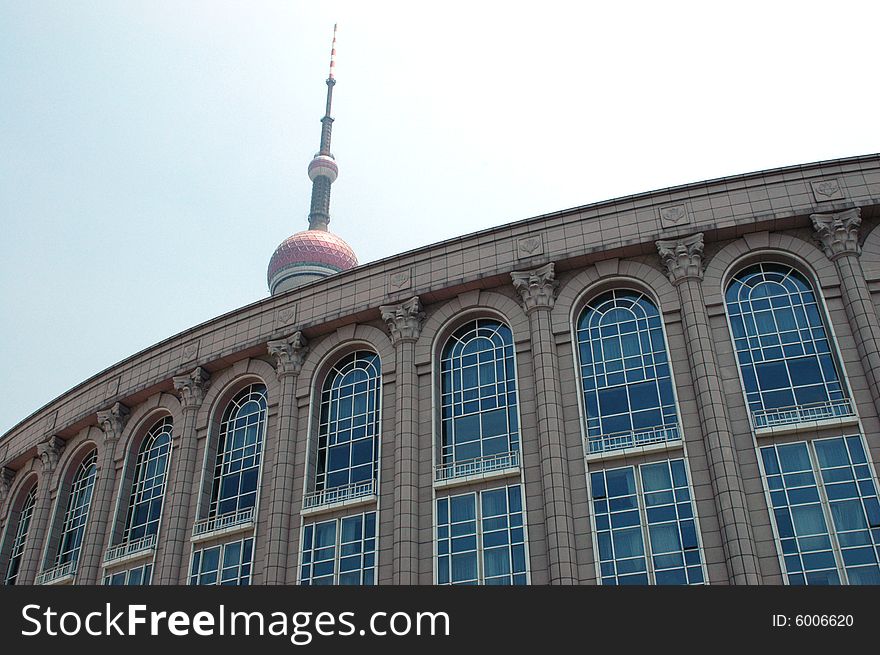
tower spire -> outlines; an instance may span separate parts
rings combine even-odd
[[[327,230],[330,219],[329,208],[331,184],[337,179],[338,169],[330,148],[333,118],[331,117],[332,97],[333,88],[336,82],[335,76],[336,39],[337,25],[334,25],[329,72],[326,82],[327,92],[325,114],[321,120],[322,125],[320,146],[319,151],[310,163],[308,169],[309,178],[313,182],[309,220],[309,230]]]
[[[277,247],[269,262],[267,278],[270,293],[275,294],[284,292],[352,268],[358,265],[355,253],[342,238],[328,231],[330,194],[331,185],[337,179],[338,169],[330,148],[333,119],[331,115],[332,93],[335,83],[336,26],[334,26],[329,72],[326,82],[327,90],[325,113],[321,120],[322,125],[320,148],[308,166],[308,175],[313,184],[308,228],[289,237]]]

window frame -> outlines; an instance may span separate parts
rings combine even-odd
[[[224,424],[228,423],[227,413],[239,397],[253,394],[253,387],[262,387],[262,394],[265,404],[263,410],[262,427],[260,431],[255,498],[252,510],[253,521],[256,522],[261,496],[262,476],[269,419],[269,387],[261,378],[250,377],[231,386],[220,396],[221,401],[215,405],[216,428],[210,428],[203,467],[203,479],[200,509],[197,514],[196,523],[208,520],[215,520],[224,516],[231,516],[245,512],[249,508],[241,509],[237,500],[235,511],[221,514],[219,510],[222,479],[217,480],[217,469],[223,465],[218,463],[223,453],[222,447],[225,437]],[[238,406],[242,407],[250,401],[246,400]],[[241,499],[239,482],[239,492],[235,497]],[[217,498],[214,497],[216,488]]]
[[[487,586],[485,580],[485,561],[482,497],[482,493],[503,490],[508,494],[506,500],[508,511],[506,516],[510,517],[509,504],[509,494],[512,487],[519,487],[522,521],[523,541],[525,586],[532,585],[527,499],[525,483],[520,477],[499,484],[495,481],[482,484],[478,486],[458,487],[439,495],[435,493],[432,502],[432,566],[434,586]],[[438,502],[462,496],[474,496],[475,526],[477,578],[475,583],[455,583],[451,581],[440,584],[439,579],[440,566],[439,559],[439,529]],[[508,532],[512,529],[508,521]],[[521,574],[510,572],[510,576]],[[515,584],[499,586],[518,586]],[[451,530],[452,520],[448,524]],[[510,548],[512,544],[508,543],[506,547]],[[450,532],[450,542],[452,537]]]
[[[64,494],[59,494],[56,505],[55,515],[53,521],[53,531],[57,530],[57,542],[53,539],[47,539],[46,547],[54,550],[53,556],[49,558],[49,552],[45,554],[42,571],[47,571],[69,565],[75,572],[79,565],[79,557],[83,545],[92,503],[94,499],[94,489],[97,482],[98,450],[93,443],[90,447],[83,448],[78,455],[69,465],[67,471],[67,482],[64,486]],[[84,468],[94,467],[94,472],[88,475],[91,477],[88,504],[82,515],[81,525],[77,529],[81,530],[78,545],[69,551],[63,551],[64,542],[69,513],[78,477]],[[70,552],[75,553],[76,557],[70,557],[62,562],[62,556]],[[64,509],[62,509],[62,498],[64,498]]]
[[[569,316],[572,358],[577,387],[577,397],[582,446],[586,460],[598,460],[618,458],[634,453],[641,453],[647,450],[674,450],[683,447],[686,437],[680,404],[675,369],[670,351],[670,344],[666,318],[660,302],[653,290],[640,284],[635,280],[623,276],[603,280],[583,290],[572,305]],[[616,291],[630,292],[642,296],[653,305],[657,312],[669,370],[669,380],[672,391],[672,402],[677,420],[677,438],[659,440],[643,444],[635,444],[629,446],[591,451],[584,383],[581,371],[580,342],[578,336],[578,325],[582,316],[592,302],[607,293]],[[635,435],[638,430],[633,430],[627,434]],[[624,383],[625,388],[631,383]]]
[[[635,586],[670,586],[657,583],[652,551],[650,532],[641,467],[664,463],[671,467],[671,461],[680,459],[683,463],[692,512],[703,579],[702,583],[689,583],[680,586],[709,585],[708,567],[697,500],[688,455],[682,444],[680,456],[669,452],[650,458],[643,458],[632,462],[625,458],[616,458],[600,463],[592,468],[588,465],[586,473],[586,487],[593,553],[594,568],[596,576],[596,584],[603,585],[598,537],[597,516],[595,509],[591,474],[626,469],[634,469],[635,494],[639,516],[639,527],[641,534],[646,568],[644,573],[648,578],[647,584],[640,584]],[[673,495],[676,488],[673,481]],[[688,568],[686,561],[682,567]],[[609,586],[622,586],[618,584]]]
[[[128,451],[128,474],[123,479],[117,504],[117,511],[114,521],[114,528],[108,548],[132,542],[130,537],[131,523],[134,519],[133,508],[140,465],[145,445],[157,429],[167,426],[167,430],[160,431],[157,435],[168,433],[168,441],[160,504],[159,517],[154,520],[149,520],[144,524],[156,523],[154,535],[157,542],[161,529],[169,480],[173,471],[171,464],[174,447],[174,419],[169,413],[158,417],[154,414],[141,424],[141,436]],[[149,537],[146,533],[142,536],[133,541]],[[151,501],[139,501],[140,504]],[[151,460],[146,460],[146,464]]]
[[[27,485],[21,485],[12,498],[16,499],[8,506],[8,514],[7,518],[14,517],[14,520],[7,520],[4,531],[2,545],[3,551],[0,560],[3,564],[2,577],[3,586],[13,586],[17,584],[18,577],[21,571],[21,564],[31,531],[33,516],[36,506],[39,480],[31,479]],[[15,572],[11,573],[13,562],[19,557],[18,565]],[[27,526],[22,530],[23,521],[27,521]],[[16,556],[17,549],[22,551]],[[29,514],[25,519],[25,513]]]
[[[851,412],[840,417],[827,417],[833,420],[858,422],[858,412],[844,361],[841,353],[837,336],[817,274],[802,260],[788,253],[780,253],[776,251],[762,251],[737,260],[730,265],[722,279],[720,291],[726,326],[741,392],[743,405],[747,414],[751,431],[754,435],[780,428],[784,430],[798,430],[797,426],[807,422],[812,423],[819,419],[805,419],[801,421],[792,421],[770,426],[757,426],[753,411],[750,407],[749,397],[743,374],[727,300],[727,293],[734,280],[748,269],[769,264],[788,268],[804,278],[814,296],[821,323],[829,343],[829,353],[838,376],[843,398],[850,404]],[[786,362],[789,357],[783,357],[779,361]],[[774,409],[781,411],[787,408],[781,407]],[[804,407],[795,404],[793,408]]]
[[[819,502],[835,561],[835,569],[841,586],[850,585],[837,532],[826,489],[814,442],[838,439],[858,438],[870,473],[870,481],[874,484],[875,493],[880,499],[880,487],[875,464],[863,432],[860,428],[849,433],[844,430],[822,436],[817,435],[811,437],[803,433],[792,434],[789,439],[766,439],[761,443],[756,443],[756,453],[766,505],[772,529],[774,544],[783,584],[794,586],[790,582],[781,541],[782,539],[778,524],[762,450],[766,448],[773,448],[777,453],[780,446],[804,444],[810,461],[810,471],[819,496]],[[851,462],[850,467],[862,466]],[[787,487],[783,487],[782,491],[787,492]],[[865,529],[871,532],[870,525]],[[860,503],[862,498],[861,491],[859,497]],[[811,586],[806,581],[804,586]],[[790,502],[786,507],[791,508]]]
[[[345,557],[350,557],[355,555],[342,556],[342,521],[356,517],[361,517],[361,545],[371,538],[374,543],[373,551],[369,551],[364,548],[358,554],[362,559],[371,552],[373,556],[373,563],[372,567],[361,566],[358,570],[362,581],[365,569],[372,568],[373,582],[368,584],[361,582],[358,586],[375,586],[379,584],[379,556],[380,552],[379,533],[379,509],[375,508],[341,515],[319,516],[304,518],[300,523],[296,577],[296,585],[301,586],[325,586],[315,585],[310,581],[315,577],[313,572],[309,577],[310,583],[303,585],[303,567],[307,565],[314,567],[315,562],[313,558],[309,563],[304,562],[304,553],[317,550],[313,544],[308,550],[305,546],[305,535],[307,527],[312,527],[312,538],[317,526],[329,523],[334,523],[333,568],[332,581],[329,586],[346,586],[339,583],[341,560]],[[372,538],[366,536],[367,515],[372,515],[374,524],[373,528],[374,534]],[[357,543],[353,541],[344,543]]]
[[[432,477],[434,488],[455,485],[457,480],[465,479],[470,480],[495,477],[507,477],[522,469],[523,427],[521,404],[520,364],[517,352],[517,342],[512,323],[508,317],[491,308],[479,307],[458,314],[449,319],[437,332],[431,345],[432,389]],[[444,439],[443,430],[443,376],[442,364],[445,350],[454,336],[467,325],[478,323],[483,320],[494,321],[499,323],[510,331],[510,345],[513,370],[513,382],[516,399],[514,410],[517,423],[517,450],[487,457],[496,457],[497,462],[482,462],[482,456],[476,460],[461,460],[466,463],[475,461],[480,464],[470,468],[452,460],[448,465],[443,462]],[[450,468],[452,474],[439,477],[438,470]],[[479,440],[481,454],[483,437]],[[509,429],[510,421],[509,415],[506,423]],[[508,432],[508,445],[510,442],[510,432]],[[510,410],[510,404],[505,406]]]
[[[332,382],[356,369],[352,368],[343,373],[340,369],[350,359],[355,362],[365,355],[370,355],[376,373],[368,378],[366,394],[375,393],[375,405],[373,410],[367,409],[365,426],[372,424],[374,429],[373,440],[372,484],[373,494],[377,494],[381,474],[383,403],[384,384],[381,358],[377,350],[370,344],[358,343],[342,350],[337,350],[325,360],[321,375],[315,377],[312,385],[313,409],[310,413],[308,451],[306,458],[306,469],[304,497],[312,494],[366,484],[367,481],[351,482],[351,452],[349,452],[349,466],[343,470],[349,471],[349,481],[346,485],[328,486],[330,445],[329,441],[331,433],[328,420],[327,445],[322,448],[321,444],[323,424],[322,418],[325,402],[324,397],[325,393],[332,393],[334,386]],[[321,470],[321,453],[326,453],[323,474]],[[332,397],[327,403],[329,412],[333,402]],[[366,436],[356,440],[366,442],[370,436]],[[349,439],[348,444],[354,443],[355,439]]]

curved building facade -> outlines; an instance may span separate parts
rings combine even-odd
[[[480,232],[309,281],[192,328],[131,357],[74,387],[0,437],[0,573],[7,584],[859,584],[880,582],[880,507],[877,484],[880,438],[880,155],[871,155],[730,177],[579,207]]]

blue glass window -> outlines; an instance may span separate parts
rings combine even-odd
[[[644,294],[632,290],[616,289],[597,296],[583,310],[577,323],[577,336],[580,372],[583,390],[589,453],[593,453],[680,439],[679,424],[674,395],[668,354],[662,327],[662,320],[655,304]]]
[[[194,551],[193,555],[190,579],[190,585],[229,585],[246,586],[250,584],[250,580],[253,552],[253,538],[248,538],[236,541]]]
[[[601,584],[619,585],[628,584],[700,584],[704,582],[701,548],[685,463],[682,459],[590,472],[591,492],[599,557]]]
[[[267,406],[266,387],[262,384],[252,384],[237,394],[225,409],[221,423],[209,515],[212,518],[255,508],[266,420]]]
[[[21,564],[30,524],[35,505],[36,491],[36,485],[33,485],[28,493],[20,510],[18,518],[18,523],[12,543],[9,562],[8,562],[5,580],[5,585],[15,585]]]
[[[792,267],[774,263],[761,263],[746,268],[733,278],[727,288],[725,301],[747,403],[756,428],[851,414],[851,409],[840,377],[830,341],[823,319],[823,310],[813,286],[806,277]]]
[[[322,391],[319,424],[315,491],[326,490],[375,481],[377,472],[380,425],[381,368],[378,354],[366,351],[359,351],[345,357],[336,364],[327,376]]]
[[[306,524],[303,528],[303,543],[300,576],[300,585],[375,585],[376,531],[376,512],[365,513],[317,523]]]
[[[134,473],[125,527],[122,542],[126,543],[157,535],[164,495],[166,477],[172,437],[172,421],[170,417],[165,417],[153,425],[143,440],[138,452]]]
[[[440,366],[441,384],[441,460],[445,477],[449,477],[517,465],[520,438],[518,417],[516,375],[512,334],[508,326],[496,320],[483,318],[468,322],[455,331],[443,347]]]
[[[880,507],[875,483],[860,436],[851,436],[761,447],[761,452],[775,523],[776,531],[788,581],[792,585],[815,584],[880,584]]]
[[[104,581],[104,585],[120,586],[129,585],[127,586],[151,585],[153,564],[145,564],[126,570],[105,574]]]
[[[527,583],[526,555],[521,488],[518,484],[505,487],[437,499],[437,580],[440,585],[453,584],[520,585]]]
[[[81,462],[73,478],[68,499],[68,503],[62,526],[59,550],[55,560],[55,566],[61,565],[77,561],[83,538],[93,492],[96,475],[97,461],[97,450],[92,450]]]

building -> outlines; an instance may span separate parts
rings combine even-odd
[[[332,68],[320,150],[309,168],[314,187],[309,229],[280,245],[268,270],[271,296],[190,329],[128,358],[68,391],[0,437],[0,573],[7,584],[447,584],[769,584],[880,583],[880,513],[876,473],[880,444],[880,154],[802,165],[677,187],[539,216],[359,266],[350,248],[328,231],[330,186],[337,174],[330,148]]]

